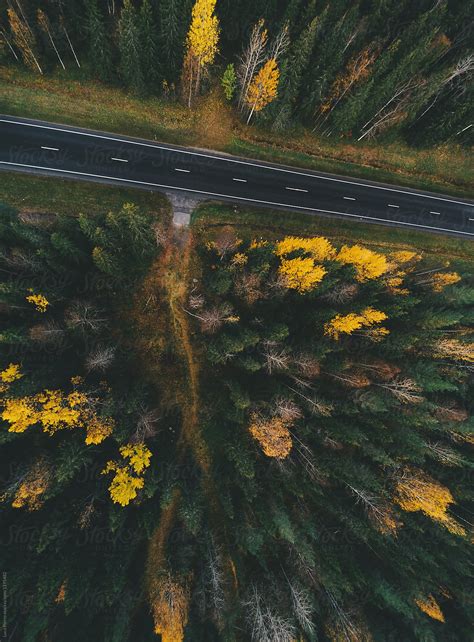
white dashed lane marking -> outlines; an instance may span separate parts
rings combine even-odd
[[[242,182],[246,183],[248,181],[245,179],[238,178],[234,178],[231,180],[238,182]]]
[[[356,199],[353,197],[349,197],[345,196],[343,197],[346,201],[347,200],[355,201]]]
[[[129,160],[120,158],[112,157],[111,157],[111,160],[122,162],[128,163],[128,161]]]
[[[306,189],[297,188],[291,187],[285,187],[286,190],[301,192],[303,192],[307,193],[309,191]]]
[[[186,173],[190,173],[190,170],[178,168],[175,168],[175,171],[180,172]]]
[[[53,151],[59,151],[59,148],[45,146],[41,146],[41,149]]]
[[[440,212],[434,211],[430,211],[430,213],[436,215],[440,215]]]
[[[398,207],[400,206],[392,204],[388,204],[388,207],[396,208],[400,208]]]

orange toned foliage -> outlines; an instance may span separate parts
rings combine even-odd
[[[449,505],[454,503],[454,499],[449,489],[443,486],[422,471],[412,468],[406,468],[402,477],[397,481],[395,500],[402,509],[408,512],[413,512],[420,511],[435,521],[443,525],[451,532],[458,535],[465,535],[465,530],[447,512]]]
[[[415,602],[419,609],[433,619],[437,620],[444,623],[445,619],[440,607],[439,606],[434,597],[430,593],[426,598],[422,599],[415,599]]]
[[[156,594],[152,604],[152,608],[155,627],[155,633],[161,635],[162,642],[182,642],[184,639],[184,630],[188,621],[189,601],[189,589],[185,581],[177,578],[172,578],[169,574],[160,578],[157,583]]]
[[[279,459],[283,459],[287,457],[291,450],[292,446],[292,441],[287,422],[279,417],[265,420],[257,414],[251,415],[251,422],[249,427],[249,431],[254,439],[259,442],[266,456]]]

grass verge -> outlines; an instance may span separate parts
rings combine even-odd
[[[474,259],[474,245],[471,241],[459,238],[374,224],[367,224],[323,217],[301,213],[293,213],[277,210],[249,208],[210,203],[199,206],[193,216],[192,223],[198,229],[208,229],[215,226],[230,225],[238,227],[240,235],[245,238],[260,236],[270,239],[286,234],[303,236],[312,235],[322,235],[338,243],[360,243],[375,248],[415,249],[437,257],[442,260],[457,260],[469,267]]]
[[[80,213],[88,214],[97,214],[120,209],[125,202],[131,202],[148,211],[157,212],[169,209],[169,204],[165,196],[158,193],[110,185],[75,181],[53,177],[44,177],[28,175],[14,172],[6,172],[0,171],[0,202],[4,202],[22,211],[28,210],[52,213],[76,215]]]
[[[52,76],[40,77],[22,69],[6,67],[0,69],[0,113],[35,118],[152,139],[175,144],[197,146],[302,167],[465,197],[472,195],[472,176],[470,155],[467,150],[451,145],[428,149],[415,149],[401,143],[380,144],[329,139],[316,136],[306,129],[278,134],[262,128],[243,125],[229,105],[225,104],[219,91],[215,89],[206,97],[197,102],[195,109],[191,111],[179,104],[154,97],[138,98],[119,88],[108,86],[71,73],[58,72]]]

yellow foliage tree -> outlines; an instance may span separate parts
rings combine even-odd
[[[12,505],[15,508],[25,508],[29,511],[38,510],[43,505],[43,501],[42,497],[49,487],[51,475],[50,470],[43,460],[39,460],[32,468],[21,482],[16,492]]]
[[[324,333],[337,341],[339,338],[340,334],[351,334],[355,331],[361,328],[368,328],[387,319],[387,314],[370,307],[368,307],[359,314],[355,313],[350,313],[346,315],[338,315],[325,324],[324,329]],[[375,328],[381,337],[389,333],[386,328]]]
[[[43,295],[39,294],[32,294],[25,297],[28,302],[33,304],[38,312],[42,313],[46,312],[49,302]]]
[[[332,245],[325,237],[313,237],[307,238],[288,236],[276,243],[275,254],[280,257],[288,255],[292,252],[300,250],[310,255],[314,260],[319,261],[329,260],[334,258],[336,254],[335,248]]]
[[[0,374],[0,380],[4,383],[11,383],[21,378],[24,375],[20,372],[20,368],[19,364],[10,363]]]
[[[260,69],[253,78],[249,86],[245,99],[245,101],[249,109],[249,115],[247,121],[248,124],[254,112],[259,112],[271,102],[274,100],[277,95],[278,84],[280,75],[279,69],[275,58],[270,58]]]
[[[298,258],[291,259],[282,259],[279,269],[279,273],[283,279],[284,284],[290,289],[294,289],[301,293],[307,292],[315,287],[323,278],[326,273],[325,268],[316,264],[312,258]]]
[[[144,487],[144,478],[140,475],[150,464],[151,452],[144,443],[137,444],[128,444],[119,448],[123,460],[122,462],[112,461],[108,461],[101,474],[106,474],[113,471],[115,474],[109,487],[110,496],[113,502],[125,506],[137,497],[137,491]]]
[[[219,24],[217,16],[214,13],[216,0],[196,0],[192,10],[192,18],[187,37],[187,52],[185,58],[185,74],[188,85],[188,106],[191,107],[193,93],[198,94],[202,69],[207,65],[212,63],[218,51],[219,31]]]
[[[444,273],[440,272],[432,275],[432,281],[431,285],[434,292],[440,292],[446,287],[454,284],[460,281],[461,277],[455,272],[448,272]]]
[[[112,433],[115,426],[114,420],[110,417],[99,417],[94,408],[95,399],[90,399],[85,393],[75,390],[68,394],[58,390],[44,390],[33,396],[17,397],[7,397],[0,400],[3,407],[1,418],[9,424],[9,432],[21,433],[38,423],[46,434],[53,435],[58,431],[68,428],[86,428],[86,434],[85,442],[87,445],[100,443]],[[18,366],[12,368],[12,363],[6,370],[8,377],[17,379],[22,376]]]
[[[143,488],[144,484],[144,479],[131,474],[130,470],[127,466],[122,466],[116,462],[109,461],[101,474],[106,474],[110,472],[116,472],[109,487],[110,496],[113,502],[125,507],[129,502],[137,497],[137,490]]]
[[[455,519],[448,515],[447,511],[450,504],[454,503],[454,498],[449,490],[420,470],[412,468],[406,468],[403,474],[397,482],[395,500],[403,510],[410,512],[420,511],[432,519],[440,523],[448,529],[452,533],[460,535],[465,535],[465,531],[463,527],[457,523]]]
[[[464,343],[455,339],[446,338],[437,342],[435,346],[435,352],[438,356],[451,358],[452,360],[463,361],[470,363],[474,363],[474,347],[472,343]]]
[[[155,626],[155,633],[161,635],[162,642],[182,642],[184,639],[184,630],[188,621],[189,599],[189,589],[186,582],[177,578],[172,578],[170,573],[159,578],[156,588],[152,606]]]
[[[339,251],[335,260],[345,264],[350,264],[354,266],[356,270],[356,279],[360,282],[377,278],[385,273],[389,269],[389,264],[386,257],[382,254],[377,253],[358,245],[350,246],[344,245]]]
[[[249,431],[253,438],[258,441],[262,448],[264,453],[269,457],[280,459],[286,458],[290,452],[292,447],[292,441],[287,422],[278,417],[266,420],[256,413],[251,416],[251,422],[249,427]]]
[[[439,606],[434,597],[430,593],[426,598],[422,599],[415,599],[415,602],[419,609],[432,618],[439,621],[444,623],[445,619],[440,607]]]

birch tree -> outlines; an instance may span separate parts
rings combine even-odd
[[[192,10],[192,19],[186,40],[187,48],[185,64],[187,66],[185,80],[188,85],[188,107],[191,107],[193,95],[198,95],[203,69],[213,62],[218,51],[219,31],[220,33],[219,23],[217,17],[214,13],[216,0],[196,0]]]
[[[238,108],[242,111],[246,108],[246,98],[249,87],[257,69],[265,60],[266,49],[268,40],[268,33],[263,20],[260,20],[253,28],[251,34],[249,43],[240,61],[237,71],[237,77],[239,88]]]
[[[39,27],[48,37],[52,46],[61,65],[64,71],[66,69],[57,47],[55,41],[53,37],[51,25],[49,19],[45,13],[40,9],[38,9],[37,14],[37,18]]]

